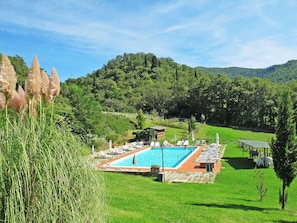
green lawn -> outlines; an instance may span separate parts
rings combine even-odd
[[[281,184],[277,178],[272,168],[266,169],[261,169],[265,175],[264,183],[268,189],[263,201],[259,202],[259,197],[255,182],[255,176],[254,163],[246,158],[242,156],[242,151],[238,146],[236,140],[243,137],[248,139],[265,140],[272,138],[271,134],[260,133],[208,126],[202,127],[196,137],[203,137],[206,139],[215,139],[215,133],[219,132],[221,141],[228,142],[224,157],[222,171],[218,174],[214,184],[191,184],[185,183],[177,184],[163,183],[157,182],[154,178],[114,173],[103,173],[106,184],[106,192],[107,210],[110,217],[109,222],[202,222],[242,222],[297,222],[297,180],[295,179],[288,190],[288,201],[285,210],[281,210],[278,200],[278,195]]]

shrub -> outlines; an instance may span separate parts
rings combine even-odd
[[[1,189],[2,193],[0,194],[1,208],[0,221],[7,222],[102,222],[104,218],[103,210],[104,206],[103,181],[90,167],[86,161],[82,159],[79,150],[81,146],[78,140],[69,132],[54,126],[50,126],[45,123],[38,123],[36,119],[31,119],[24,123],[19,123],[16,125],[9,124],[8,141],[8,148],[6,145],[5,140],[1,140],[1,158],[0,162],[1,178]],[[2,139],[6,138],[4,131],[0,131],[0,135]]]
[[[10,80],[8,76],[14,73],[1,68],[11,66],[5,58],[5,64],[0,66],[1,82],[0,90],[5,96],[4,114],[0,115],[3,119],[0,123],[0,188],[0,222],[105,222],[106,215],[104,211],[104,186],[102,178],[91,168],[87,160],[82,158],[82,147],[79,141],[66,129],[56,126],[53,114],[54,99],[59,93],[59,83],[56,71],[54,68],[52,77],[48,84],[50,106],[41,103],[46,100],[42,96],[41,84],[38,89],[32,76],[26,86],[26,97],[28,98],[29,112],[25,113],[26,107],[20,107],[22,100],[26,101],[22,92],[11,92],[5,83]],[[37,58],[34,58],[32,67],[29,72],[28,79],[31,75],[40,76]],[[50,119],[44,114],[51,108]],[[11,106],[14,110],[7,108]]]

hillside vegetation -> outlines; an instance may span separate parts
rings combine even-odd
[[[185,118],[195,116],[196,120],[218,125],[257,129],[274,131],[277,114],[277,103],[280,92],[283,88],[292,88],[292,98],[297,106],[297,83],[294,79],[296,74],[296,61],[290,61],[283,65],[277,65],[264,69],[228,68],[193,68],[189,66],[177,63],[170,58],[157,58],[153,53],[125,53],[110,60],[101,68],[81,78],[71,78],[61,84],[61,94],[56,103],[57,112],[60,116],[60,124],[69,127],[73,133],[80,135],[82,139],[90,144],[103,138],[117,140],[119,135],[127,134],[127,132],[136,128],[133,120],[124,116],[114,116],[110,112],[118,112],[135,113],[141,108],[145,114],[150,114],[154,116]],[[25,63],[20,56],[10,57],[19,77],[20,85],[25,78],[27,71]]]
[[[234,78],[239,75],[241,75],[245,77],[256,77],[267,78],[274,82],[279,83],[283,83],[288,82],[292,80],[296,80],[297,78],[297,60],[291,60],[287,62],[288,63],[278,65],[274,65],[267,68],[260,68],[254,69],[250,68],[230,67],[222,68],[218,68],[196,67],[199,71],[211,74],[225,74],[229,76],[230,78]]]
[[[68,79],[65,84],[69,86],[77,85],[93,97],[99,103],[104,111],[128,112],[135,112],[140,109],[149,114],[155,114],[166,117],[176,117],[189,118],[192,114],[200,121],[202,116],[209,123],[228,126],[235,126],[273,130],[275,125],[277,109],[277,100],[281,88],[286,87],[291,88],[295,92],[297,82],[293,80],[286,83],[275,83],[267,78],[254,77],[250,78],[239,75],[231,77],[223,74],[209,74],[199,69],[195,69],[185,65],[181,65],[168,58],[158,58],[153,54],[145,54],[143,53],[131,54],[124,54],[111,60],[101,68],[84,77],[76,79]],[[288,69],[284,69],[283,77]],[[280,67],[275,70],[281,71]],[[293,95],[294,101],[297,97]]]

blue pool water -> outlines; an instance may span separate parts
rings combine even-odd
[[[109,165],[115,167],[141,167],[150,168],[152,164],[156,164],[162,167],[162,149],[157,147],[153,148],[151,148],[135,153],[136,160],[136,164],[134,166],[133,161],[134,154],[132,154],[110,163]],[[163,148],[164,160],[164,167],[167,168],[175,168],[183,161],[194,151],[196,147],[165,147]]]

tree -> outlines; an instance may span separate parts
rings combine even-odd
[[[144,60],[145,58],[144,65],[146,67],[148,67],[147,56],[145,54]]]
[[[144,125],[145,119],[142,109],[139,109],[137,113],[136,120],[137,118],[137,126],[139,129],[143,129]]]
[[[154,54],[152,57],[152,64],[151,69],[158,67],[158,60],[156,56]]]
[[[271,149],[274,165],[274,170],[278,178],[282,179],[282,189],[280,192],[280,197],[279,197],[282,209],[284,209],[287,200],[287,196],[286,187],[289,187],[292,182],[296,176],[297,172],[297,155],[296,132],[296,125],[294,117],[293,103],[289,91],[286,91],[282,93],[279,103],[278,120],[276,131],[276,139],[272,137],[271,144]]]
[[[190,116],[192,117],[188,120],[188,128],[189,134],[190,134],[196,130],[196,120],[194,116]]]
[[[149,128],[140,132],[134,133],[136,136],[136,140],[149,141],[149,142],[154,140],[156,139],[157,131],[155,129]]]
[[[262,201],[266,194],[267,190],[267,188],[264,181],[265,175],[264,177],[264,172],[263,172],[260,170],[256,169],[255,172],[255,178],[256,184],[256,188],[259,193],[259,200]]]

